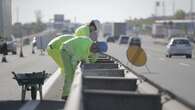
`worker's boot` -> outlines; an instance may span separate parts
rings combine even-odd
[[[61,98],[66,101],[68,97],[69,96],[62,96]]]

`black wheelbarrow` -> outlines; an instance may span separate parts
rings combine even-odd
[[[44,83],[45,79],[49,77],[49,74],[44,71],[40,72],[36,72],[28,73],[18,73],[12,72],[13,76],[14,75],[13,79],[15,79],[20,87],[21,85],[22,87],[21,100],[24,101],[25,99],[26,91],[31,91],[31,96],[32,100],[36,100],[37,95],[37,91],[39,91],[40,95],[40,100],[42,100],[42,86]]]

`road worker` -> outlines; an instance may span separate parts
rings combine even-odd
[[[96,33],[99,33],[101,29],[101,25],[99,21],[97,20],[92,20],[89,24],[85,25],[82,26],[77,29],[76,30],[74,35],[64,35],[58,36],[51,41],[50,42],[48,45],[47,52],[48,50],[48,55],[52,57],[53,59],[61,69],[61,72],[64,73],[64,66],[63,66],[61,57],[60,52],[60,47],[63,43],[64,42],[69,39],[74,37],[89,36],[90,38],[94,38],[91,40],[96,41],[97,41],[97,38],[98,34]],[[95,59],[96,55],[92,53],[92,55],[90,55],[91,59],[91,62],[95,62],[96,58]],[[97,34],[94,34],[95,33]]]
[[[51,56],[56,63],[60,68],[61,69],[61,73],[64,73],[64,65],[63,65],[61,56],[60,47],[64,42],[74,37],[73,35],[62,35],[57,37],[56,37],[51,41],[49,43],[47,49],[48,55]]]
[[[65,75],[64,85],[63,98],[66,99],[70,91],[71,86],[73,79],[75,70],[77,65],[79,61],[83,61],[88,63],[89,62],[88,57],[92,54],[90,53],[95,53],[99,52],[98,46],[97,43],[93,42],[90,38],[86,36],[81,36],[83,37],[76,37],[69,40],[65,41],[61,47],[61,56],[63,60]]]
[[[90,34],[94,31],[97,31],[97,27],[95,27],[94,23],[92,23],[96,21],[92,21],[88,26],[85,25],[80,27],[76,30],[74,35],[63,35],[53,39],[48,45],[48,55],[51,56],[61,69],[62,71],[60,72],[65,73],[64,89],[63,94],[63,98],[66,99],[69,93],[73,78],[76,67],[76,66],[80,60],[81,61],[91,62],[88,60],[89,55],[90,57],[91,55],[92,59],[96,57],[95,54],[96,52],[101,51],[105,51],[107,47],[104,43],[96,43],[97,39],[97,36],[92,39],[91,40],[92,35]],[[93,60],[92,60],[93,62],[95,61]]]
[[[77,37],[82,36],[86,36],[90,37],[93,41],[97,41],[99,36],[101,36],[101,23],[97,20],[93,20],[88,24],[86,24],[79,27],[75,32],[75,36],[79,36]]]

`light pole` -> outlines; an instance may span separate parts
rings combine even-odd
[[[23,52],[23,37],[21,37],[20,44],[20,57],[24,57]]]
[[[163,17],[165,17],[166,11],[165,12],[166,8],[165,5],[165,1],[163,0],[162,3],[162,11]]]
[[[192,30],[191,28],[192,31],[189,33],[191,34],[193,39],[195,39],[194,37],[195,37],[194,25],[195,25],[193,14],[193,0],[190,0],[190,18],[189,18],[191,21],[191,26]]]

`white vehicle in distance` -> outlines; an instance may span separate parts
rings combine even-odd
[[[175,37],[176,38],[171,38],[171,39],[168,44],[167,47],[167,54],[166,56],[170,58],[174,55],[179,56],[183,56],[183,55],[187,57],[185,58],[192,58],[192,46],[190,42],[187,38]]]

